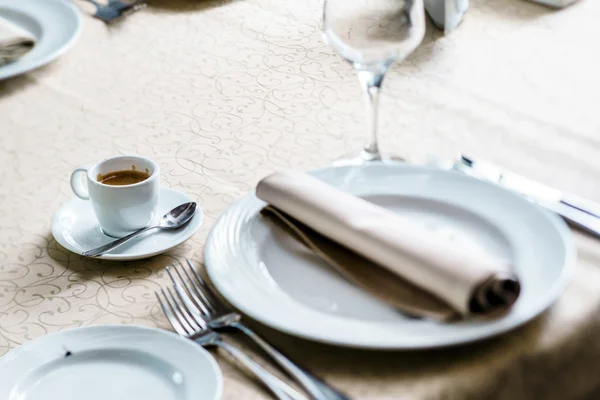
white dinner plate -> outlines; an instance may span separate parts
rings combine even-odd
[[[278,330],[312,340],[353,347],[392,349],[414,349],[446,346],[475,341],[505,332],[530,320],[550,306],[562,293],[570,279],[574,266],[575,252],[570,230],[561,219],[520,197],[497,186],[451,171],[407,165],[387,165],[378,163],[361,167],[331,167],[313,172],[320,179],[353,194],[366,198],[431,229],[436,229],[458,240],[467,241],[486,250],[492,256],[513,261],[522,285],[521,296],[507,315],[491,321],[474,320],[446,323],[408,318],[340,277],[317,258],[302,257],[293,248],[299,245],[285,234],[280,234],[260,219],[259,211],[265,204],[251,194],[231,206],[220,218],[212,229],[205,250],[205,260],[210,277],[218,289],[234,306],[255,319]]]
[[[85,251],[101,246],[116,239],[106,235],[101,231],[90,202],[79,198],[75,198],[62,205],[52,218],[52,233],[57,242],[68,250],[80,255]],[[194,217],[185,225],[177,230],[148,232],[113,250],[96,258],[117,261],[135,260],[151,257],[162,253],[182,243],[191,237],[201,226],[203,219],[203,211],[198,207]],[[162,187],[159,194],[159,202],[156,217],[157,221],[165,214],[180,204],[193,201],[187,194],[171,189]]]
[[[74,4],[65,0],[0,0],[0,17],[7,19],[33,34],[37,40],[35,47],[27,54],[18,60],[0,67],[0,80],[26,72],[46,64],[52,61],[61,55],[73,45],[81,30],[82,20],[80,12]]]
[[[0,399],[7,400],[130,400],[136,399],[151,400],[218,400],[222,391],[222,375],[214,358],[204,349],[192,341],[167,331],[137,326],[117,325],[108,325],[72,329],[50,334],[23,345],[0,358]]]

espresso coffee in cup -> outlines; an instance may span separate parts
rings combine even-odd
[[[150,177],[148,169],[143,172],[136,169],[133,165],[131,170],[124,170],[111,172],[104,174],[99,173],[97,176],[97,181],[106,185],[119,186],[129,185],[138,183],[144,181]]]
[[[75,194],[82,199],[90,201],[95,215],[102,231],[109,236],[121,237],[143,228],[152,223],[156,215],[160,185],[159,179],[160,175],[159,166],[149,159],[136,156],[116,156],[97,163],[77,168],[71,175],[71,185]],[[81,179],[81,174],[85,174],[87,186]]]

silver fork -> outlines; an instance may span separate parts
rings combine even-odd
[[[314,400],[351,400],[347,396],[296,364],[241,322],[241,315],[233,310],[223,303],[199,274],[190,260],[186,259],[189,268],[182,267],[186,280],[177,268],[167,266],[166,270],[180,296],[185,299],[188,306],[195,314],[199,318],[203,319],[210,328],[217,331],[232,328],[242,332],[264,351],[285,372],[307,391]],[[174,275],[171,270],[175,271]]]
[[[223,350],[229,354],[258,378],[272,393],[278,400],[306,400],[306,398],[288,385],[273,375],[255,362],[243,352],[235,346],[228,342],[218,333],[209,328],[203,319],[198,318],[187,306],[188,302],[179,296],[179,290],[175,295],[169,287],[165,290],[161,288],[160,292],[154,292],[164,313],[172,326],[179,335],[188,338],[205,347],[217,347]]]
[[[109,0],[108,4],[102,4],[95,0],[86,0],[92,4],[97,8],[93,16],[107,23],[113,23],[119,21],[126,16],[146,8],[147,4],[139,0],[132,2],[128,2],[121,0]]]

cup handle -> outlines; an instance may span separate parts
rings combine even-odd
[[[89,193],[87,188],[80,177],[82,172],[83,173],[87,174],[88,166],[83,166],[77,168],[72,172],[70,180],[70,184],[72,189],[76,196],[84,200],[89,200]]]

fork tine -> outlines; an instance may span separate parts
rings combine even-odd
[[[119,9],[120,15],[109,22],[114,23],[118,22],[122,20],[126,17],[132,14],[142,10],[146,8],[148,4],[144,3],[136,3],[130,6]]]
[[[188,303],[195,308],[193,304],[189,299],[185,300],[185,298],[179,298],[183,301],[183,305],[181,302],[177,302],[179,306],[188,317],[193,320],[195,325],[199,327],[195,333],[200,333],[205,330],[209,329],[209,325],[202,315],[198,314],[194,308],[194,312],[189,308]]]
[[[179,296],[175,296],[169,287],[167,290],[176,307],[180,314],[192,329],[192,333],[196,333],[200,331],[204,330],[204,321],[200,324],[196,319],[191,316],[189,311],[182,302]]]
[[[180,283],[172,274],[170,270],[171,268],[167,265],[166,269],[170,277],[173,282],[175,290],[178,295],[178,299],[176,299],[181,308],[186,312],[189,317],[188,322],[191,317],[198,326],[202,329],[206,329],[207,325],[205,318],[197,307],[188,296],[184,291]],[[172,268],[176,271],[178,269]]]
[[[191,284],[195,292],[201,297],[204,304],[210,311],[213,314],[218,313],[219,309],[215,304],[219,305],[212,298],[211,294],[203,289],[204,282],[201,277],[198,279],[199,276],[194,269],[190,265],[190,269],[193,273],[193,277],[190,275],[185,267],[183,267],[183,271],[186,276]]]
[[[185,335],[187,334],[184,328],[183,327],[177,320],[170,310],[169,310],[167,306],[160,297],[158,292],[155,292],[155,295],[163,312],[171,325],[179,335]]]
[[[174,314],[174,310],[170,303],[168,298],[166,294],[162,288],[160,290],[165,300],[161,299],[161,298],[158,292],[155,292],[155,296],[156,296],[163,311],[171,325],[179,335],[187,336],[189,331],[181,322],[179,318]]]
[[[184,267],[184,271],[194,286],[200,293],[207,302],[211,309],[215,312],[218,310],[223,310],[224,308],[223,303],[219,300],[217,295],[213,291],[196,270],[195,266],[192,261],[186,258],[189,268],[188,268],[192,273],[196,279],[194,281],[190,276]]]
[[[167,302],[171,310],[179,324],[183,327],[186,332],[186,335],[191,335],[194,333],[194,329],[188,324],[174,304],[173,300],[169,297],[165,291],[161,287],[161,291]]]
[[[188,296],[192,298],[196,304],[186,304],[194,309],[201,315],[210,315],[213,310],[209,309],[202,300],[198,298],[196,291],[194,291],[187,280],[183,278],[176,266],[173,266],[172,269],[174,269],[179,278],[179,280],[184,286]],[[177,281],[170,272],[171,268],[167,265],[166,269],[169,276],[175,285],[181,287]]]

